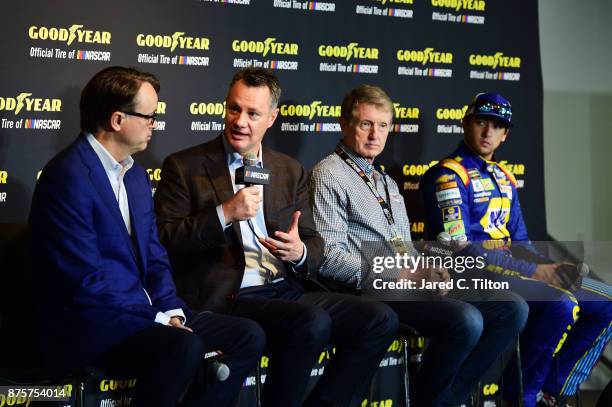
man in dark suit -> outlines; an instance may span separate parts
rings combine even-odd
[[[165,160],[155,198],[160,238],[169,251],[176,273],[177,288],[191,306],[197,309],[220,310],[256,321],[265,331],[271,360],[262,397],[265,406],[298,406],[302,403],[313,364],[324,346],[331,343],[337,347],[336,355],[303,405],[346,405],[358,388],[363,388],[370,372],[375,369],[395,334],[397,323],[396,315],[385,305],[348,296],[323,292],[305,292],[303,286],[319,268],[322,256],[322,239],[316,231],[309,206],[305,171],[295,159],[263,147],[261,142],[268,128],[272,126],[278,113],[277,105],[280,95],[278,80],[269,70],[248,68],[237,73],[232,80],[226,100],[225,128],[223,134],[211,141],[171,155]],[[271,173],[270,185],[241,187],[235,183],[235,170],[243,166],[243,156],[250,154]]]
[[[188,308],[176,295],[166,251],[158,241],[149,181],[145,171],[132,160],[131,154],[144,150],[151,139],[158,99],[159,82],[153,75],[128,68],[110,67],[96,74],[82,91],[80,105],[82,134],[68,147],[49,162],[44,169],[35,190],[30,217],[37,288],[45,359],[50,369],[59,374],[83,364],[93,365],[111,373],[138,377],[135,405],[173,407],[181,400],[181,405],[228,405],[236,396],[246,375],[257,364],[266,338],[259,327],[250,320],[210,313],[198,315],[196,332],[183,324],[190,321]],[[204,389],[195,384],[185,393],[202,364],[204,351],[221,349],[226,355],[225,363],[231,368],[230,378],[224,382],[216,382]]]

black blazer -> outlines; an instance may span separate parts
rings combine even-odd
[[[155,205],[160,239],[168,250],[175,273],[174,277],[179,295],[195,310],[227,311],[238,291],[244,274],[245,260],[239,224],[235,223],[224,231],[218,219],[215,207],[234,195],[221,135],[211,141],[173,154],[165,159],[162,169],[162,179],[159,183],[155,195]],[[302,212],[299,222],[299,234],[307,249],[307,261],[298,269],[293,269],[290,264],[286,264],[287,275],[293,284],[298,280],[307,280],[315,276],[323,257],[323,240],[316,230],[309,203],[306,171],[295,159],[263,146],[263,157],[265,168],[270,169],[272,174],[270,184],[264,187],[264,215],[267,231],[271,236],[275,230],[287,231],[293,214],[297,209]]]

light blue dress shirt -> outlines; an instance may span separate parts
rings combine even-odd
[[[266,283],[266,276],[270,273],[277,279],[284,275],[285,268],[283,262],[272,254],[258,241],[257,236],[262,237],[269,237],[264,218],[263,186],[259,185],[258,188],[262,197],[262,203],[259,207],[256,216],[250,220],[256,235],[254,235],[249,226],[247,221],[239,221],[243,244],[245,259],[245,271],[241,284],[241,288],[253,286],[262,285]],[[234,192],[236,193],[245,186],[243,185],[235,185],[235,171],[244,165],[242,156],[233,150],[224,137],[222,137],[224,149],[227,156],[227,162]],[[222,205],[218,205],[216,209],[219,220],[224,230],[232,225],[227,223],[223,212]],[[257,167],[263,168],[262,148],[259,148]],[[300,261],[294,266],[301,266],[305,261],[307,253],[304,244],[304,252]]]

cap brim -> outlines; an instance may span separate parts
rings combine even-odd
[[[477,117],[484,117],[493,118],[503,123],[508,127],[512,127],[512,123],[502,116],[493,113],[479,112],[474,112],[473,115]]]

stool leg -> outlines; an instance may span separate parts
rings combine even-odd
[[[522,366],[520,350],[520,338],[517,336],[516,355],[517,372],[518,378],[518,400],[519,398],[518,405],[519,407],[523,407],[524,401],[523,403],[524,390],[523,385]]]
[[[408,341],[406,337],[403,337],[403,361],[402,365],[403,367],[404,381],[403,379],[404,385],[405,407],[410,407],[409,390],[409,368],[408,363],[409,359],[408,348]]]
[[[576,390],[575,397],[576,407],[582,407],[582,403],[580,395],[580,390],[579,386]]]
[[[256,404],[257,407],[261,407],[261,372],[260,365],[261,361],[258,361],[255,371],[255,376]]]
[[[84,407],[84,391],[85,383],[82,382],[78,383],[76,398],[75,396],[77,407]]]

